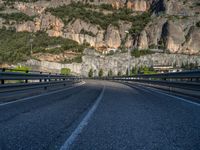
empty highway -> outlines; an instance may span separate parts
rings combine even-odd
[[[38,93],[41,95],[32,95],[26,98],[16,99],[12,101],[7,101],[1,97],[0,104],[0,150],[200,150],[200,103],[188,97],[181,97],[168,94],[159,90],[145,88],[134,84],[131,86],[124,84],[115,82],[86,80],[84,84],[80,84],[72,87],[67,87],[54,91],[49,91],[46,93]]]

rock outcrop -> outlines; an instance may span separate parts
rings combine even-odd
[[[107,27],[101,27],[97,20],[97,22],[84,19],[80,16],[72,17],[70,22],[66,16],[63,17],[52,13],[46,9],[49,8],[54,8],[65,5],[72,4],[71,0],[41,0],[29,3],[27,2],[14,2],[13,8],[10,6],[5,6],[12,12],[20,12],[35,18],[33,20],[16,22],[12,20],[7,20],[0,16],[0,28],[6,27],[7,29],[15,27],[17,32],[24,32],[22,31],[33,32],[44,31],[50,36],[61,37],[70,39],[76,41],[81,44],[88,43],[96,49],[117,49],[124,46],[127,48],[139,48],[140,50],[147,49],[160,49],[176,54],[191,54],[200,55],[200,44],[199,40],[200,34],[200,16],[200,11],[199,0],[193,0],[191,1],[187,0],[183,1],[171,0],[94,0],[90,1],[86,0],[77,0],[80,2],[95,5],[93,9],[86,8],[91,11],[97,7],[96,5],[108,4],[113,6],[114,10],[109,7],[109,11],[113,12],[109,16],[115,18],[115,13],[120,11],[114,9],[128,8],[134,10],[128,15],[132,16],[141,14],[150,10],[152,10],[152,14],[149,21],[145,24],[145,27],[141,29],[137,24],[140,20],[136,20],[132,21],[130,18],[126,19],[122,18],[114,20],[111,24],[108,20],[104,20],[110,23],[105,25]],[[134,28],[134,24],[136,22],[136,31],[140,32],[136,35],[126,32]],[[3,5],[3,1],[0,1],[1,5]],[[122,10],[120,13],[124,13]]]
[[[114,48],[118,48],[121,44],[121,39],[119,31],[116,27],[110,26],[109,26],[106,33],[105,37],[106,45],[109,47]]]
[[[184,49],[185,53],[189,53],[188,54],[192,53],[196,54],[200,52],[200,41],[199,43],[200,35],[200,28],[195,27],[191,27],[191,29],[189,31],[187,36],[186,37],[186,42],[184,44]]]
[[[107,75],[109,70],[112,70],[113,74],[113,75],[117,75],[118,72],[125,74],[128,67],[128,53],[123,53],[110,56],[104,56],[97,53],[94,50],[88,49],[84,52],[83,62],[79,64],[75,63],[69,64],[63,64],[45,61],[31,60],[28,61],[24,63],[19,64],[29,66],[38,70],[54,71],[57,72],[61,70],[61,68],[70,68],[74,74],[81,74],[88,77],[88,73],[90,69],[94,69],[94,75],[97,76],[100,69],[102,68],[105,76],[106,75]],[[157,53],[155,54],[143,56],[139,58],[132,57],[131,60],[131,67],[147,66],[160,65],[175,65],[180,66],[183,64],[191,63],[195,63],[200,64],[200,56],[192,56],[180,54],[163,54]]]
[[[177,24],[175,24],[171,22],[166,22],[168,23],[165,23],[163,27],[163,31],[162,36],[164,40],[165,46],[171,53],[176,53],[180,51],[181,51],[182,45],[183,44],[185,40],[185,36],[182,28]]]
[[[30,32],[45,31],[47,32],[49,36],[54,36],[58,37],[63,35],[62,29],[63,31],[64,24],[62,20],[50,14],[44,14],[40,16],[34,19],[36,20],[32,21],[28,21],[21,24],[18,24],[16,27],[16,31],[19,32],[27,31]]]

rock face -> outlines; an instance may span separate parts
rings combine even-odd
[[[145,30],[143,31],[142,32],[139,38],[138,44],[138,48],[141,49],[148,49],[148,40],[146,31]]]
[[[117,49],[124,46],[127,48],[137,48],[141,50],[146,49],[162,49],[163,51],[167,51],[173,54],[191,54],[200,55],[200,11],[199,0],[193,0],[191,1],[187,0],[183,1],[179,0],[77,0],[76,2],[88,3],[96,6],[97,8],[97,5],[106,4],[112,5],[113,9],[109,7],[109,10],[104,9],[111,12],[110,17],[115,17],[115,13],[120,11],[114,9],[127,8],[133,10],[130,15],[134,16],[151,10],[152,12],[149,22],[145,24],[144,28],[140,29],[140,25],[135,27],[139,32],[136,36],[133,34],[127,34],[127,32],[134,28],[134,24],[140,21],[136,19],[130,23],[130,19],[119,18],[119,21],[106,25],[106,27],[102,27],[95,22],[95,20],[92,21],[84,19],[79,16],[73,17],[69,22],[68,18],[57,17],[45,10],[48,8],[54,8],[65,5],[71,4],[72,0],[41,0],[34,2],[14,2],[13,8],[9,6],[9,11],[10,9],[14,12],[21,12],[35,18],[33,20],[16,22],[10,21],[0,17],[0,28],[7,27],[5,28],[15,27],[17,32],[21,32],[25,31],[32,32],[44,31],[50,36],[62,37],[74,40],[81,44],[88,43],[96,49]],[[115,61],[110,62],[105,57],[105,61],[117,67],[124,66],[121,62]],[[84,56],[83,58],[86,66],[90,66],[86,59],[90,59],[90,57]],[[126,62],[126,56],[122,55],[116,59],[120,59],[124,62]],[[0,3],[3,7],[3,1],[0,1]],[[108,59],[115,59],[113,57],[108,57]],[[105,24],[104,20],[100,20]],[[94,60],[93,64],[98,60]],[[177,57],[179,58],[186,58],[185,57]],[[121,65],[116,66],[116,63]],[[149,58],[147,56],[143,59]],[[99,9],[97,10],[101,11],[103,10]],[[171,57],[176,55],[170,55]],[[126,67],[122,67],[122,70]],[[88,9],[92,11],[89,7]]]
[[[70,68],[74,74],[81,74],[88,77],[88,73],[90,69],[94,69],[94,75],[98,76],[98,73],[101,68],[103,69],[104,75],[107,75],[109,70],[112,70],[113,74],[113,75],[117,75],[118,72],[125,74],[128,67],[128,54],[126,53],[119,54],[111,56],[104,56],[97,53],[93,50],[89,49],[87,49],[83,58],[83,63],[79,64],[75,63],[69,64],[63,64],[45,61],[30,60],[26,62],[21,64],[22,65],[30,66],[32,68],[37,67],[34,69],[43,70],[53,71],[57,72],[61,70],[61,68]],[[158,53],[156,54],[155,54],[143,56],[139,58],[132,57],[131,60],[131,67],[147,66],[158,65],[172,65],[176,64],[177,66],[181,66],[182,64],[191,63],[195,63],[200,64],[200,56],[192,56],[180,54],[162,54]]]
[[[107,30],[107,33],[105,37],[106,45],[109,47],[114,48],[118,48],[121,44],[121,39],[119,31],[116,27],[110,26],[109,26]]]
[[[166,22],[168,23],[165,23],[163,27],[163,31],[162,35],[165,43],[166,48],[172,53],[177,53],[177,52],[181,51],[181,47],[185,40],[185,36],[183,31],[179,25],[175,25],[175,24],[171,22]]]
[[[148,11],[149,7],[148,2],[145,0],[128,0],[127,4],[127,8],[130,9],[134,10],[135,11]]]
[[[71,39],[77,41],[79,43],[83,44],[85,42],[89,43],[92,46],[97,48],[103,46],[104,44],[103,39],[104,41],[104,30],[100,30],[99,31],[100,27],[86,22],[79,19],[73,21],[67,25],[65,29],[64,30],[63,37]]]
[[[192,53],[190,52],[195,53],[199,53],[200,51],[200,41],[199,43],[200,35],[200,28],[195,27],[191,27],[191,28],[186,38],[186,42],[184,44],[184,49],[186,52],[184,53]]]
[[[159,16],[159,17],[154,18],[145,28],[140,34],[137,46],[141,49],[155,48],[157,49],[158,48],[167,50],[171,53],[175,53],[194,54],[200,54],[199,48],[196,40],[199,35],[199,27],[196,26],[197,23],[200,19],[200,18],[196,17],[192,17],[174,16],[163,17]],[[192,39],[192,35],[193,36],[197,37]],[[190,41],[190,44],[188,44],[188,41]],[[195,31],[195,35],[194,35],[194,31]]]
[[[45,31],[47,32],[49,36],[54,36],[59,37],[57,36],[62,36],[63,32],[62,32],[64,25],[63,21],[60,19],[50,14],[44,14],[39,17],[35,18],[35,20],[34,21],[30,21],[22,23],[23,24],[18,24],[16,27],[16,31],[19,32],[27,31],[30,32]]]

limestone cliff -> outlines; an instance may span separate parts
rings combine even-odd
[[[136,49],[142,50],[147,49],[153,50],[157,49],[161,50],[165,53],[177,54],[178,56],[182,54],[197,55],[200,55],[200,44],[199,40],[200,36],[200,9],[199,0],[186,0],[182,1],[172,0],[94,0],[90,1],[86,0],[77,0],[78,4],[70,0],[38,0],[34,2],[21,2],[13,0],[13,3],[7,4],[4,0],[0,0],[0,28],[12,29],[16,29],[17,32],[46,32],[51,37],[60,37],[73,40],[81,44],[88,44],[92,47],[97,50],[105,51],[109,49],[122,50],[129,48],[133,50]],[[92,58],[85,54],[83,58],[85,66],[89,65],[87,59],[91,59],[90,63],[94,64],[96,60],[93,61]],[[105,57],[105,61],[112,64],[112,66],[119,67],[124,65],[115,66],[118,62],[114,61],[111,62],[106,59],[114,59],[111,57]],[[44,62],[45,60],[45,56],[48,56],[48,60],[55,60],[49,58],[53,54],[50,55],[39,53]],[[122,55],[116,59],[121,59],[118,61],[126,62],[126,56]],[[56,54],[57,58],[61,58],[61,54]],[[181,59],[187,57],[184,55],[184,57],[176,57]],[[150,59],[149,56],[143,58],[146,59]],[[162,55],[167,57],[167,54],[159,54]],[[171,55],[168,57],[175,56],[176,55]]]
[[[85,54],[83,57],[83,62],[78,64],[79,63],[65,64],[57,63],[53,62],[43,61],[34,60],[30,60],[24,63],[19,63],[22,65],[30,66],[31,68],[43,70],[53,71],[57,72],[61,70],[61,68],[70,68],[74,74],[81,74],[85,76],[87,76],[90,69],[92,68],[94,71],[94,75],[98,75],[99,70],[103,67],[104,75],[108,74],[109,70],[112,70],[113,74],[113,75],[117,75],[118,72],[125,74],[128,67],[128,53],[123,53],[110,56],[105,56],[95,52],[94,50],[90,49],[86,49],[84,53]],[[200,56],[192,56],[180,54],[163,54],[157,53],[155,54],[143,56],[139,58],[131,57],[131,67],[147,66],[160,65],[168,65],[180,67],[182,64],[191,63],[195,63],[200,64]]]
[[[81,0],[78,1],[85,4],[96,5],[107,4],[112,6],[114,9],[127,8],[137,12],[143,12],[151,10],[152,13],[151,20],[138,35],[140,37],[129,35],[127,38],[124,32],[129,30],[134,27],[130,21],[126,21],[120,20],[117,26],[109,25],[104,29],[100,26],[84,20],[80,18],[74,18],[66,24],[64,20],[51,14],[45,10],[51,8],[56,8],[65,5],[69,5],[73,2],[70,0],[61,0],[63,1],[54,0],[48,1],[40,0],[32,3],[16,2],[14,4],[14,9],[15,9],[30,16],[35,16],[33,21],[26,21],[15,24],[15,27],[18,32],[26,31],[31,32],[43,31],[47,32],[49,36],[58,36],[74,40],[81,44],[85,42],[89,43],[92,47],[99,48],[119,48],[125,41],[125,46],[130,47],[137,47],[140,49],[159,48],[167,50],[172,53],[177,53],[196,54],[200,53],[199,50],[198,45],[195,39],[199,36],[199,27],[195,26],[200,20],[200,8],[198,4],[198,0],[187,1],[163,0],[95,0],[91,1]],[[3,19],[0,22],[0,27],[4,27]],[[14,27],[13,26],[13,22],[12,25],[5,25]],[[129,14],[133,16],[137,14]],[[194,30],[196,31],[194,36]]]

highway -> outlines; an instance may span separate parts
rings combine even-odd
[[[24,98],[7,101],[0,97],[0,150],[200,150],[200,101],[189,97],[176,96],[171,93],[166,94],[162,91],[139,86],[135,84],[131,86],[121,83],[106,81],[85,80],[84,84],[79,84],[75,86],[62,88],[57,91],[49,91],[45,93],[41,93]],[[3,97],[7,97],[4,93]]]

